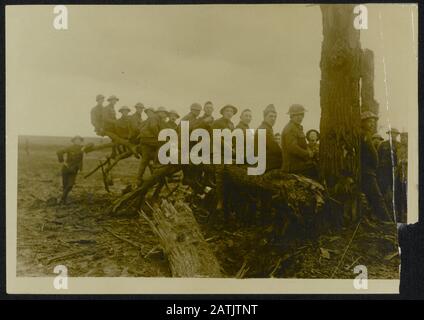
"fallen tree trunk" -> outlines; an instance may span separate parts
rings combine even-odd
[[[316,214],[320,212],[326,200],[326,193],[324,187],[317,182],[304,176],[286,173],[278,169],[270,171],[263,175],[257,176],[253,176],[247,175],[246,167],[233,165],[226,168],[224,172],[226,180],[230,183],[232,192],[237,192],[244,191],[260,198],[264,194],[268,195],[274,205],[283,204],[290,208],[293,214],[299,218],[301,218],[304,212],[307,211]]]
[[[181,202],[177,202],[175,207],[167,201],[163,200],[161,206],[152,208],[152,213],[149,217],[146,213],[142,211],[142,216],[147,220],[153,231],[158,236],[161,245],[169,261],[171,271],[173,277],[209,277],[218,278],[222,277],[221,268],[216,258],[205,241],[191,210],[187,205]]]
[[[260,198],[266,193],[271,198],[274,205],[280,204],[288,206],[294,215],[301,219],[303,211],[318,213],[322,208],[327,198],[325,190],[323,186],[317,182],[308,178],[298,175],[285,173],[277,169],[260,176],[255,176],[247,175],[247,167],[236,165],[227,165],[223,172],[225,181],[231,186],[236,186],[230,188],[231,193],[235,195],[241,192]],[[133,199],[144,195],[158,182],[164,177],[181,169],[181,167],[169,166],[162,170],[158,170],[150,177],[146,181],[143,185],[130,193],[123,196],[115,201],[111,208],[111,212],[114,213],[129,204]],[[208,170],[213,170],[213,166],[204,166]],[[172,172],[165,169],[172,169],[175,168]]]

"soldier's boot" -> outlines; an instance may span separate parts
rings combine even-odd
[[[67,201],[68,195],[71,190],[71,188],[65,188],[63,191],[62,198],[61,196],[60,204],[65,204],[63,205],[67,204]]]

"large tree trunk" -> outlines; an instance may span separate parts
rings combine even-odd
[[[320,131],[321,135],[320,150],[320,174],[332,197],[343,203],[343,208],[336,208],[347,215],[354,215],[357,202],[353,190],[357,189],[360,179],[359,175],[360,165],[360,87],[361,61],[360,32],[354,28],[354,5],[321,5],[323,28],[322,52],[320,65],[321,69],[321,82],[320,91],[321,113]]]
[[[378,102],[374,99],[374,55],[372,50],[368,49],[363,49],[361,56],[361,112],[370,111],[377,115],[379,114],[379,106]]]
[[[163,199],[161,206],[154,208],[150,219],[147,214],[143,213],[144,218],[147,219],[154,232],[158,237],[161,245],[168,259],[173,277],[205,277],[222,278],[221,268],[216,258],[205,241],[191,210],[187,205],[181,202],[177,202],[175,206]]]

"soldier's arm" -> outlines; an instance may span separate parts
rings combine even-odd
[[[79,171],[82,171],[83,169],[83,161],[84,155],[83,157],[84,153],[83,152],[81,160],[79,164]]]
[[[64,153],[65,155],[68,151],[68,148],[63,148],[65,149],[58,150],[57,153],[58,161],[61,163],[65,162],[64,161]]]
[[[300,147],[297,140],[298,138],[295,132],[291,131],[290,130],[287,134],[286,139],[287,144],[286,147],[288,150],[288,152],[306,160],[311,158],[310,157],[309,153],[307,150]]]

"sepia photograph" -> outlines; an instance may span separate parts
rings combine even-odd
[[[418,220],[418,8],[416,4],[138,5],[15,5],[6,7],[6,108],[7,288],[10,293],[257,293],[398,293],[400,261],[398,227]]]

